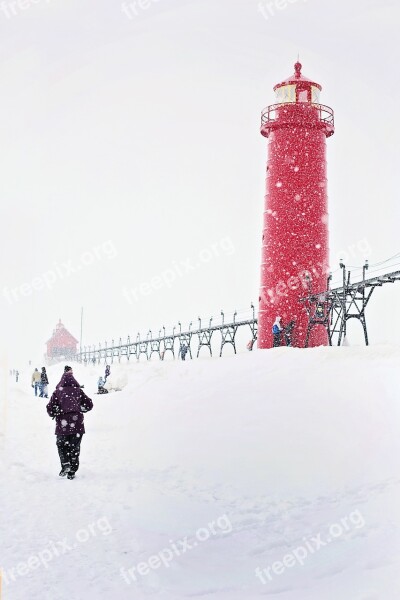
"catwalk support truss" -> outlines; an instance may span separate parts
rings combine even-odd
[[[309,296],[302,299],[309,318],[305,347],[308,347],[311,330],[315,327],[322,326],[327,330],[330,345],[342,345],[347,333],[347,324],[350,319],[358,319],[363,329],[365,344],[369,345],[368,331],[366,317],[366,310],[375,289],[389,283],[393,283],[400,280],[400,270],[369,278],[366,277],[369,268],[367,260],[362,270],[362,280],[357,282],[351,282],[351,272],[346,270],[346,266],[340,262],[340,267],[342,271],[342,285],[331,290],[331,274],[327,279],[327,292],[320,294],[312,294],[311,283]]]

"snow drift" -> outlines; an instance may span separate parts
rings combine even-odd
[[[116,381],[129,381],[122,391],[101,396],[93,395],[104,366],[76,367],[73,372],[95,404],[93,411],[85,416],[86,434],[82,442],[81,467],[74,482],[59,479],[53,422],[46,416],[44,399],[35,398],[30,387],[30,370],[23,373],[18,385],[9,379],[9,391],[2,407],[1,450],[1,566],[3,570],[3,600],[93,600],[103,596],[120,600],[154,598],[166,600],[203,596],[217,600],[276,600],[397,600],[400,594],[399,567],[400,400],[399,348],[379,347],[374,348],[320,348],[307,351],[287,348],[249,353],[229,358],[168,363],[157,362],[111,365]],[[49,368],[50,390],[54,389],[62,373],[62,365]]]

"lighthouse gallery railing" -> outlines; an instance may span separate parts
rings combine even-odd
[[[267,107],[262,111],[261,122],[262,126],[276,121],[276,111],[284,106],[293,107],[294,105],[298,106],[302,106],[306,111],[309,107],[317,110],[319,114],[319,118],[320,122],[325,123],[333,128],[334,126],[334,113],[333,109],[325,105],[313,103],[279,103]]]

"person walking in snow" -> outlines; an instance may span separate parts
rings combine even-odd
[[[254,346],[255,340],[250,340],[246,345],[247,350],[252,351]]]
[[[74,479],[75,475],[79,468],[80,451],[82,438],[85,432],[84,421],[84,413],[93,409],[93,402],[83,391],[70,370],[64,373],[46,408],[49,416],[56,419],[56,443],[61,464],[61,469],[59,476],[63,477],[67,476],[70,480]]]
[[[48,386],[49,382],[46,371],[45,367],[43,367],[41,371],[40,378],[40,392],[39,397],[43,397],[48,398]]]
[[[111,366],[107,365],[105,371],[105,381],[106,383],[107,379],[110,375],[110,367]]]
[[[273,340],[273,347],[279,347],[281,344],[281,336],[283,328],[283,327],[281,323],[281,317],[277,316],[272,328]]]
[[[293,342],[293,331],[295,326],[295,322],[296,321],[292,320],[284,327],[284,333],[285,343],[287,347],[291,347]]]
[[[188,351],[188,347],[184,344],[183,345],[182,343],[180,353],[182,362],[183,361],[185,361],[186,355]]]
[[[34,388],[35,397],[36,396],[37,396],[40,389],[41,376],[37,368],[36,367],[32,375],[32,388]]]

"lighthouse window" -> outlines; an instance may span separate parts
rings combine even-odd
[[[312,103],[319,103],[320,101],[320,90],[315,86],[311,86],[312,94]]]
[[[298,93],[298,101],[301,102],[308,102],[308,90],[303,90]]]
[[[282,103],[295,102],[296,100],[296,94],[295,85],[284,85],[286,86],[282,86],[276,90],[276,99],[277,103]]]
[[[298,102],[308,102],[308,90],[301,90],[299,93],[299,98]]]

